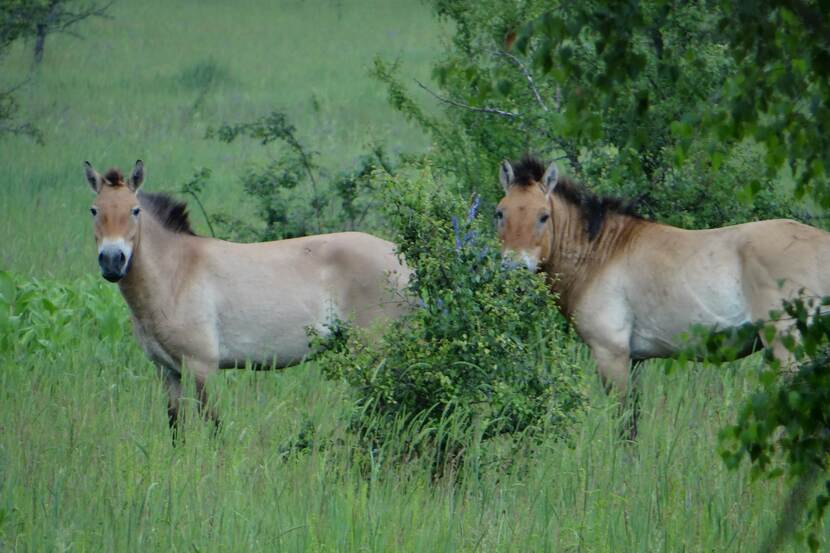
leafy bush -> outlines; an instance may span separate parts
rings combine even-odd
[[[523,270],[505,269],[495,243],[482,237],[481,227],[490,225],[489,219],[478,216],[478,197],[467,209],[462,198],[437,185],[428,167],[412,178],[390,178],[383,194],[385,209],[401,253],[414,271],[408,291],[416,304],[408,315],[393,323],[379,339],[374,332],[335,332],[320,360],[325,374],[330,379],[344,379],[355,389],[357,429],[377,428],[383,441],[383,420],[399,429],[402,422],[416,423],[420,428],[435,428],[450,418],[456,425],[479,428],[484,439],[505,434],[534,434],[540,432],[566,434],[585,403],[585,382],[572,356],[564,351],[567,334],[563,320],[542,277]]]
[[[57,356],[76,345],[80,334],[99,336],[99,347],[110,353],[119,347],[129,336],[128,311],[116,288],[92,276],[80,279],[70,284],[38,279],[25,279],[7,272],[0,272],[0,353],[7,355],[30,355],[34,353]]]
[[[779,363],[773,359],[760,374],[760,387],[742,407],[736,422],[721,432],[722,455],[728,467],[737,468],[745,457],[751,464],[753,477],[772,479],[787,476],[795,481],[789,502],[784,506],[778,526],[768,540],[768,550],[772,551],[798,527],[800,514],[806,509],[813,525],[805,538],[812,551],[818,551],[820,545],[815,531],[830,504],[830,479],[826,478],[830,449],[830,413],[827,408],[830,403],[830,317],[826,312],[830,299],[802,298],[784,302],[782,311],[773,314],[773,318],[794,320],[797,336],[792,332],[781,336],[781,342],[793,355],[798,365],[798,372],[782,375]],[[760,322],[754,325],[754,332],[764,333],[769,341],[777,334],[773,326]],[[816,484],[823,474],[825,482],[817,491]]]

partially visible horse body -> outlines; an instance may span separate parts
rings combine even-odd
[[[222,368],[244,367],[248,362],[259,368],[278,368],[300,363],[309,352],[308,327],[324,333],[340,319],[362,326],[399,316],[406,307],[400,292],[407,283],[409,271],[397,258],[393,244],[367,234],[353,232],[322,235],[264,243],[240,244],[194,235],[188,221],[185,205],[161,194],[137,193],[145,173],[140,160],[127,181],[116,169],[101,177],[87,162],[85,174],[97,197],[92,208],[102,276],[117,283],[131,310],[136,337],[147,355],[163,370],[169,397],[170,426],[175,426],[182,389],[181,378],[185,371],[194,377],[201,407],[215,419],[207,404],[205,381]]]
[[[725,331],[770,318],[770,311],[782,308],[782,301],[803,295],[815,297],[830,296],[830,233],[790,220],[770,220],[708,230],[686,230],[641,219],[617,199],[598,198],[577,184],[559,176],[555,163],[546,168],[536,160],[527,157],[515,166],[503,161],[500,174],[505,193],[495,213],[505,256],[525,263],[531,270],[542,269],[549,275],[552,289],[560,294],[560,306],[590,348],[603,380],[624,394],[630,384],[631,361],[674,356],[683,345],[677,338],[693,324]],[[770,346],[775,356],[788,365],[791,361],[789,353],[777,337]],[[790,329],[793,321],[776,321],[778,336]]]

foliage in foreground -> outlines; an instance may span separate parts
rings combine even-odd
[[[798,362],[798,373],[782,375],[778,361],[769,362],[760,376],[760,387],[741,408],[737,421],[721,432],[722,454],[728,466],[735,470],[746,457],[751,464],[753,477],[775,479],[785,476],[794,481],[793,490],[777,529],[769,539],[778,545],[799,526],[798,515],[805,509],[812,524],[805,538],[812,551],[819,551],[818,530],[830,500],[830,479],[826,478],[830,448],[830,340],[830,319],[825,312],[830,299],[800,298],[785,303],[781,312],[773,313],[776,318],[794,320],[796,333],[784,334],[782,342]],[[755,329],[771,339],[775,334],[775,328],[758,322]],[[823,485],[816,491],[817,480],[824,480]],[[775,546],[770,545],[768,550],[773,551]]]
[[[59,356],[76,344],[80,335],[89,335],[97,338],[104,354],[113,352],[125,340],[130,339],[127,310],[119,296],[117,287],[108,284],[96,276],[88,276],[71,283],[42,279],[25,279],[8,272],[0,271],[0,354],[27,356],[41,354],[51,357]]]
[[[568,434],[586,403],[584,374],[564,348],[569,334],[542,277],[525,271],[504,269],[497,246],[480,236],[480,227],[485,225],[478,216],[478,198],[468,208],[463,200],[436,185],[428,168],[415,177],[389,180],[384,202],[400,253],[415,272],[408,290],[417,305],[379,338],[352,329],[337,336],[320,361],[327,378],[344,379],[354,388],[358,428],[376,424],[376,416],[389,421],[417,421],[424,429],[450,417],[457,425],[479,427],[483,440],[498,435]]]
[[[217,437],[196,417],[183,421],[184,442],[173,448],[167,427],[164,391],[151,364],[138,349],[102,367],[95,336],[80,334],[59,364],[31,355],[10,363],[0,358],[0,551],[117,551],[142,553],[178,551],[306,551],[526,553],[530,551],[590,551],[596,553],[669,551],[733,553],[751,551],[775,519],[770,507],[784,496],[783,482],[751,482],[745,469],[732,474],[712,452],[718,428],[729,421],[754,384],[753,359],[729,368],[702,368],[666,375],[650,363],[644,379],[642,434],[636,448],[619,446],[616,410],[598,385],[590,387],[590,406],[568,445],[545,437],[531,449],[516,452],[513,466],[476,462],[471,453],[455,479],[433,480],[429,458],[402,460],[380,452],[371,459],[368,474],[352,460],[361,443],[344,426],[345,387],[324,380],[312,365],[279,372],[228,370],[210,383],[223,413],[224,431]],[[286,457],[278,447],[295,436],[307,421],[316,428],[314,442],[305,450]],[[578,357],[584,371],[593,370],[586,355]],[[385,447],[411,439],[393,435]]]

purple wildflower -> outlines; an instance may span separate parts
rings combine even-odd
[[[468,211],[467,218],[467,223],[470,223],[476,217],[477,213],[480,203],[480,197],[478,194],[474,194],[473,200],[471,205]]]

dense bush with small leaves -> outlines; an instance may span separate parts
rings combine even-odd
[[[567,433],[585,403],[585,379],[571,352],[564,350],[570,342],[566,326],[542,277],[524,270],[504,268],[498,247],[481,233],[492,221],[479,213],[479,197],[467,198],[451,193],[435,181],[428,166],[414,176],[389,179],[383,192],[385,210],[401,254],[414,272],[408,290],[412,307],[408,315],[392,323],[379,338],[375,332],[335,332],[319,360],[327,378],[345,379],[354,389],[358,415],[357,428],[377,427],[377,417],[390,422],[415,421],[426,428],[449,416],[467,427],[476,425],[484,439],[504,434]]]

